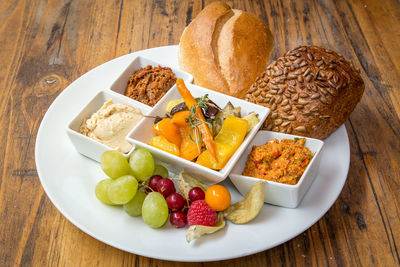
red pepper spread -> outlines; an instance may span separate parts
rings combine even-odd
[[[242,174],[246,176],[254,177],[276,182],[293,185],[297,184],[312,158],[312,153],[308,148],[304,146],[306,139],[299,139],[295,138],[294,140],[284,139],[280,142],[276,139],[272,140],[261,146],[254,146],[251,153],[248,158],[244,172]]]

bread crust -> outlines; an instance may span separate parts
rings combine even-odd
[[[327,137],[345,122],[360,100],[364,91],[364,83],[358,71],[353,67],[352,63],[348,61],[341,55],[329,49],[315,46],[301,46],[287,53],[270,64],[265,71],[250,88],[245,99],[270,108],[271,112],[265,123],[264,129],[322,139]]]
[[[266,65],[272,46],[273,41],[271,33],[263,21],[254,15],[240,10],[236,10],[232,9],[227,5],[221,2],[214,2],[204,8],[185,30],[182,35],[180,41],[178,58],[180,67],[193,75],[195,84],[215,90],[223,93],[242,98],[244,97],[249,87],[264,69]]]
[[[194,76],[194,83],[203,86],[206,84],[213,84],[213,88],[207,87],[211,89],[216,88],[221,88],[220,92],[227,93],[228,86],[218,67],[215,63],[215,59],[212,44],[212,37],[216,27],[217,22],[221,17],[226,16],[233,15],[233,12],[229,6],[221,2],[214,2],[204,8],[184,31],[181,37],[179,46],[178,59],[180,68],[190,73]],[[212,73],[214,74],[211,78],[210,75],[199,75],[199,73]]]

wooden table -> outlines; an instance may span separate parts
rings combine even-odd
[[[29,1],[3,1],[0,5],[0,97],[1,101],[0,138],[1,155],[0,198],[0,266],[28,265],[35,266],[183,266],[188,264],[157,260],[130,254],[104,244],[84,233],[65,219],[49,200],[43,190],[36,171],[34,154],[36,134],[42,118],[52,101],[75,79],[98,65],[125,54],[147,48],[177,44],[184,28],[209,1],[115,1],[105,0],[91,1],[33,0]],[[400,4],[397,0],[331,1],[229,1],[230,6],[257,14],[268,24],[276,39],[271,60],[300,44],[322,45],[337,50],[353,61],[360,70],[366,85],[364,96],[346,124],[351,146],[351,163],[347,181],[341,194],[331,209],[312,227],[295,238],[275,248],[248,257],[204,264],[212,266],[312,265],[317,266],[393,266],[400,265],[400,115]],[[190,266],[203,266],[195,263]]]

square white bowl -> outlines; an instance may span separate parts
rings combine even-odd
[[[264,201],[267,203],[290,208],[296,208],[302,199],[312,183],[318,171],[320,159],[320,153],[324,143],[323,141],[311,138],[268,131],[259,131],[252,141],[241,156],[229,175],[230,179],[242,195],[245,195],[257,181],[265,181],[264,186],[265,192]],[[290,185],[242,175],[246,165],[247,159],[252,150],[252,146],[258,146],[263,145],[269,141],[276,139],[280,140],[285,139],[293,139],[296,138],[306,138],[305,146],[309,148],[314,155],[302,176],[296,185]]]
[[[136,56],[133,60],[128,66],[115,81],[111,84],[110,90],[119,94],[125,97],[125,91],[128,85],[130,78],[136,71],[149,65],[156,67],[156,66],[169,67],[175,75],[176,78],[181,78],[187,83],[191,83],[193,80],[193,76],[190,74],[174,67],[156,62],[141,56]],[[140,102],[133,99],[133,101]]]
[[[233,97],[191,84],[185,84],[194,97],[200,97],[207,94],[212,101],[222,108],[230,101],[235,107],[240,106],[242,118],[251,112],[257,113],[260,121],[247,135],[243,142],[227,163],[224,168],[219,171],[213,170],[195,163],[171,154],[149,145],[150,139],[156,135],[152,132],[153,118],[146,118],[139,123],[136,128],[131,131],[128,135],[127,140],[133,143],[138,147],[143,147],[148,149],[157,158],[173,166],[173,171],[177,172],[181,170],[191,173],[197,176],[207,183],[216,183],[220,182],[226,178],[238,159],[264,122],[270,111],[268,108],[258,105]],[[182,99],[175,84],[153,108],[149,115],[154,116],[165,116],[167,104],[170,100]]]
[[[144,115],[148,114],[152,109],[148,106],[139,102],[123,97],[116,93],[108,91],[100,91],[77,115],[67,126],[66,131],[71,141],[75,147],[77,151],[86,156],[96,161],[100,162],[100,158],[103,152],[114,149],[97,141],[91,138],[80,133],[79,129],[82,123],[85,118],[90,118],[91,115],[99,110],[107,100],[112,99],[114,103],[119,103],[124,104],[140,109],[143,114]],[[130,154],[131,154],[135,147],[133,144],[131,150],[127,153],[121,153],[124,157],[128,158]]]

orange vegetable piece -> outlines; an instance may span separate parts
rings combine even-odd
[[[172,117],[172,119],[173,123],[174,123],[180,127],[183,127],[188,126],[191,124],[188,122],[186,122],[186,119],[188,119],[190,115],[190,111],[186,110],[182,111],[180,111],[175,113]]]
[[[181,144],[180,149],[180,157],[186,159],[190,161],[192,161],[198,157],[201,151],[201,142],[200,137],[196,135],[195,131],[194,131],[187,126],[188,127],[183,127],[181,128],[183,135]],[[198,140],[198,142],[197,143],[192,140]]]
[[[197,108],[197,103],[185,85],[184,81],[180,78],[178,78],[176,83],[178,91],[184,100],[186,105],[189,109],[194,105],[196,106],[196,117],[202,122],[198,127],[202,134],[202,139],[207,149],[213,158],[217,161],[216,154],[215,146],[212,133],[211,132],[207,124],[204,116],[202,112],[198,106]]]
[[[160,136],[156,136],[152,137],[149,144],[155,147],[172,154],[178,156],[180,155],[180,151],[178,146],[176,144],[169,142],[164,136],[158,135]]]
[[[222,211],[228,208],[231,202],[231,197],[229,192],[224,186],[218,185],[213,185],[206,190],[205,195],[205,200],[206,202],[213,210],[218,211]]]
[[[181,141],[181,137],[179,129],[179,127],[175,124],[173,122],[170,118],[165,118],[160,121],[153,126],[152,131],[156,134],[163,136],[170,142],[175,144],[179,147],[180,147]]]

